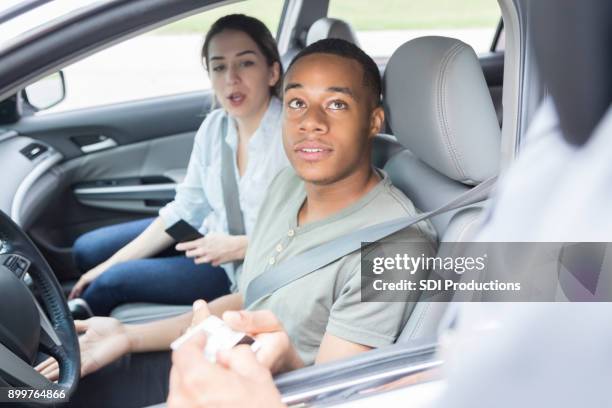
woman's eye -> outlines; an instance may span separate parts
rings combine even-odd
[[[299,109],[304,107],[305,106],[304,102],[298,99],[293,99],[288,102],[287,106],[292,109]]]
[[[216,65],[218,66],[214,66],[213,69],[214,72],[221,72],[225,69],[225,65]]]
[[[254,62],[252,61],[244,61],[240,63],[240,66],[243,67],[249,67],[254,65]]]
[[[329,104],[329,108],[333,110],[340,110],[345,109],[347,108],[347,104],[345,102],[339,101],[333,101]]]

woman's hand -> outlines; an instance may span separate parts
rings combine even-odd
[[[89,284],[95,280],[99,276],[111,267],[112,265],[108,260],[102,263],[91,269],[80,277],[79,279],[72,289],[67,299],[73,299],[79,297]]]
[[[121,357],[130,351],[129,338],[122,323],[116,319],[108,317],[95,317],[82,321],[78,320],[74,322],[77,333],[82,334],[79,338],[79,342],[81,358],[81,378],[96,371]],[[56,381],[59,377],[59,367],[57,361],[51,357],[34,368],[51,381]]]
[[[194,259],[195,264],[210,263],[214,266],[218,266],[221,264],[238,260],[244,259],[248,242],[246,235],[234,236],[218,233],[208,233],[205,237],[192,241],[177,244],[175,248],[179,251],[185,251],[186,256]]]

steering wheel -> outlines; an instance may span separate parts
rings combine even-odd
[[[45,395],[66,400],[76,389],[80,375],[80,356],[78,340],[73,321],[61,288],[52,270],[36,247],[23,230],[12,221],[7,215],[0,211],[0,363],[0,387],[19,387],[46,391]],[[55,358],[59,365],[59,381],[55,383],[48,380],[34,369],[33,364],[39,350]],[[30,278],[32,284],[40,294],[42,305],[37,301],[26,283]],[[36,402],[55,402],[45,397],[40,399],[36,398]]]

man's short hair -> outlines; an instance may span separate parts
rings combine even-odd
[[[354,60],[360,64],[363,70],[363,84],[368,87],[372,94],[375,102],[375,106],[379,106],[381,101],[381,77],[378,67],[372,58],[368,55],[360,48],[354,44],[345,40],[339,39],[332,38],[320,40],[302,49],[293,59],[287,69],[287,73],[295,63],[300,59],[308,55],[321,53],[335,55]]]

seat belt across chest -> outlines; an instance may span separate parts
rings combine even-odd
[[[467,191],[459,195],[449,202],[432,211],[409,217],[403,217],[376,224],[344,235],[305,251],[267,270],[252,280],[246,289],[244,305],[248,307],[259,299],[269,295],[286,285],[330,264],[347,255],[360,249],[362,242],[374,242],[387,237],[401,230],[440,214],[459,209],[486,200],[496,181],[496,177],[492,177]]]
[[[222,153],[221,162],[221,177],[224,205],[226,212],[229,235],[235,236],[240,235],[246,235],[243,216],[240,206],[239,191],[237,181],[236,167],[234,164],[234,153],[226,140],[229,122],[225,116],[222,123],[222,132],[221,149]],[[234,271],[239,267],[242,261],[234,261]]]

